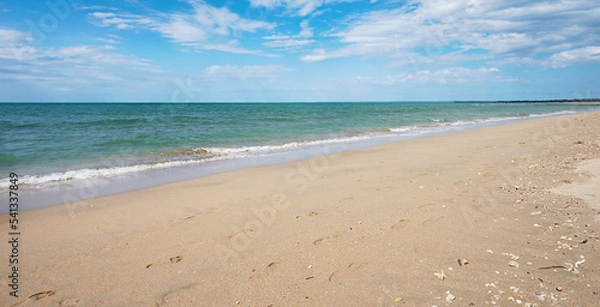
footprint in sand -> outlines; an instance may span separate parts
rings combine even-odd
[[[341,235],[337,234],[335,235],[331,235],[327,237],[323,237],[318,239],[314,241],[313,242],[314,245],[319,245],[324,243],[332,239],[338,238]]]
[[[342,269],[334,271],[329,277],[328,280],[330,282],[340,282],[341,281],[349,275],[351,275],[355,272],[365,267],[369,263],[365,262],[362,262],[358,263],[351,263],[346,267]]]
[[[254,232],[254,229],[248,228],[246,229],[240,230],[240,231],[236,233],[229,236],[228,235],[228,239],[230,239],[240,234],[250,233]]]
[[[310,217],[316,216],[319,214],[316,212],[312,211],[308,213],[307,216]],[[302,218],[300,217],[302,217],[304,216],[298,215],[297,214],[296,219]]]
[[[151,264],[146,265],[146,268],[149,268],[155,266],[162,265],[170,263],[177,263],[183,260],[183,256],[177,255],[179,256],[171,257],[169,260],[169,262],[153,263],[149,263]]]
[[[56,294],[56,291],[54,290],[50,290],[48,291],[40,292],[32,295],[28,298],[31,300],[35,301],[43,299],[47,297],[52,296]]]
[[[409,220],[407,219],[402,219],[397,223],[395,224],[390,228],[395,229],[401,229],[407,226],[409,222]]]
[[[70,307],[72,307],[78,305],[79,301],[79,299],[67,299],[69,300],[65,300],[61,302],[60,302],[59,306]]]
[[[172,263],[176,263],[180,262],[183,258],[182,256],[177,256],[170,258],[170,262]]]
[[[467,181],[459,180],[460,181],[456,181],[454,184],[454,186],[461,186],[468,185],[468,182]]]
[[[43,299],[54,295],[57,293],[56,290],[47,290],[49,291],[44,291],[36,293],[30,296],[25,300],[21,302],[12,305],[12,307],[22,306],[29,302],[42,300]]]
[[[437,205],[435,204],[437,203],[432,202],[428,202],[430,203],[424,204],[418,207],[419,210],[424,211],[428,211]]]
[[[280,265],[280,263],[278,262],[271,262],[266,266],[264,270],[261,271],[251,275],[249,278],[250,279],[267,276],[270,272]]]
[[[423,226],[426,226],[437,223],[440,220],[444,218],[444,216],[440,216],[435,218],[430,218],[426,220],[425,219],[422,223]]]
[[[161,299],[155,303],[155,307],[170,306],[187,306],[194,303],[199,304],[202,299],[201,295],[198,294],[203,289],[197,284],[190,284],[190,285],[180,288],[174,290],[167,293],[163,295]]]
[[[190,220],[200,216],[213,214],[217,212],[218,208],[214,207],[209,207],[202,210],[197,210],[191,209],[187,212],[188,216],[182,218],[182,220]]]

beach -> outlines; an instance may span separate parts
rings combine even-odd
[[[600,305],[600,204],[598,199],[600,170],[600,112],[548,117],[423,137],[383,145],[325,155],[290,163],[242,169],[120,194],[27,211],[19,212],[18,298],[9,295],[11,288],[6,285],[0,295],[1,306],[582,306]],[[9,233],[9,215],[1,216],[0,230]],[[3,243],[1,253],[9,262],[10,243]],[[3,268],[4,277],[11,274],[9,265]]]

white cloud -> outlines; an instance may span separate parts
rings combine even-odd
[[[85,6],[83,5],[73,5],[74,10],[92,10],[96,11],[101,10],[107,11],[106,10],[112,11],[116,11],[119,9],[112,7],[110,7],[98,5]]]
[[[263,39],[270,40],[285,40],[290,39],[293,37],[288,35],[282,35],[278,34],[276,35],[272,35],[263,37]]]
[[[283,7],[290,12],[295,15],[301,16],[305,16],[310,14],[320,7],[324,5],[342,2],[353,2],[359,0],[250,0],[251,6],[256,7],[263,7],[269,9],[274,9],[278,7]]]
[[[174,42],[186,47],[191,47],[204,50],[217,50],[235,53],[258,53],[258,51],[253,51],[237,46],[235,41],[228,38],[237,32],[255,32],[259,30],[268,30],[274,28],[276,24],[243,18],[224,7],[219,8],[211,6],[201,1],[188,1],[193,11],[185,13],[179,12],[167,14],[160,13],[148,16],[144,16],[125,13],[103,12],[93,12],[89,14],[94,24],[103,27],[113,26],[122,30],[144,30],[157,32]]]
[[[153,65],[151,61],[131,55],[126,55],[114,52],[113,47],[109,45],[104,46],[80,45],[58,48],[31,46],[33,40],[28,33],[10,29],[0,29],[0,74],[3,84],[15,84],[23,88],[33,87],[50,94],[57,92],[75,92],[84,88],[102,87],[108,85],[106,83],[127,85],[140,84],[152,80],[162,79],[165,72],[161,69]]]
[[[274,8],[274,7],[282,5],[283,2],[280,0],[250,0],[251,5],[254,7],[262,7],[260,6],[267,8]]]
[[[26,59],[30,57],[36,50],[30,45],[35,39],[28,33],[15,30],[11,29],[0,28],[0,59],[8,59],[17,60]]]
[[[89,18],[90,16],[95,25],[102,27],[109,27],[114,26],[118,29],[130,29],[142,27],[149,27],[153,25],[156,21],[155,19],[138,15],[125,13],[101,12],[93,12],[88,14]]]
[[[312,29],[309,25],[309,20],[307,19],[305,20],[303,20],[300,24],[301,32],[297,35],[300,37],[302,37],[309,38],[314,36]]]
[[[29,33],[16,30],[8,28],[0,28],[0,42],[7,43],[12,43],[22,41],[33,41],[33,38]]]
[[[522,1],[518,3],[502,1],[423,0],[409,2],[399,8],[367,12],[346,21],[348,26],[341,29],[331,30],[327,34],[338,39],[344,46],[336,48],[322,48],[316,49],[301,58],[305,61],[322,61],[327,59],[360,55],[367,56],[384,56],[392,58],[400,58],[414,54],[434,59],[449,53],[463,52],[465,56],[472,50],[478,50],[478,57],[483,52],[498,58],[540,58],[549,53],[555,53],[600,44],[600,23],[596,21],[600,13],[600,8],[594,0],[561,1],[542,2],[536,1]]]
[[[237,42],[235,41],[229,41],[231,42],[223,43],[205,43],[200,46],[203,50],[213,50],[231,53],[246,54],[259,54],[260,52],[258,51],[245,49],[237,46]],[[271,55],[266,55],[262,54],[265,56],[269,56]]]
[[[273,35],[264,37],[262,38],[269,41],[262,44],[267,47],[276,48],[280,48],[289,49],[307,45],[316,42],[312,39],[306,39],[313,37],[313,33],[311,28],[309,25],[309,20],[307,19],[300,22],[300,32],[297,34],[292,36],[286,35]]]
[[[324,0],[250,0],[251,6],[256,7],[264,7],[268,9],[273,9],[277,7],[284,6],[289,10],[295,12],[296,15],[304,16],[310,13],[323,4]]]
[[[425,55],[414,52],[410,52],[390,55],[389,57],[391,61],[389,64],[390,67],[398,67],[407,66],[411,67],[416,71],[425,66],[434,66],[439,64],[445,66],[455,66],[467,62],[473,62],[491,60],[491,56],[484,54],[468,54],[466,51],[460,50],[459,51],[444,53],[432,53]],[[500,63],[493,65],[499,65]]]
[[[228,35],[230,30],[236,30],[248,32],[254,32],[259,29],[273,29],[274,24],[242,18],[225,7],[218,8],[202,3],[194,3],[193,5],[195,12],[193,19],[204,28],[211,29],[216,33],[220,35]]]
[[[0,28],[0,42],[4,43],[2,45],[12,43],[23,40],[31,40],[31,37],[24,32],[18,31],[17,30]]]
[[[549,57],[545,64],[553,68],[563,68],[571,65],[584,63],[591,62],[600,62],[600,46],[592,46],[588,47],[580,48],[568,50],[556,53]]]
[[[102,42],[109,45],[117,45],[121,43],[121,39],[117,37],[118,38],[113,37],[109,38],[103,38],[99,37],[101,38],[96,38],[97,41]]]
[[[303,56],[302,59],[302,60],[307,61],[320,61],[325,60],[329,58],[335,57],[336,56],[328,55],[324,49],[316,49],[314,50],[313,50],[312,54]]]
[[[205,69],[205,74],[212,78],[234,78],[244,80],[250,79],[273,78],[279,73],[291,71],[291,69],[278,65],[261,65],[238,66],[226,65],[222,66],[214,65],[216,66],[211,66]]]
[[[181,44],[186,45],[194,44],[196,43],[205,41],[208,35],[203,28],[198,26],[192,22],[185,20],[181,17],[173,17],[169,23],[162,24],[157,26],[157,30],[161,32],[165,36],[170,38],[174,41]]]
[[[459,67],[448,67],[436,71],[422,70],[412,73],[404,73],[375,78],[371,77],[358,77],[359,81],[373,84],[384,85],[411,84],[424,84],[428,83],[451,84],[474,82],[480,81],[484,78],[499,73],[499,69],[494,67],[474,69]]]
[[[116,17],[116,14],[111,12],[95,12],[88,14],[91,16],[100,19],[101,19],[104,23],[105,19],[114,18]]]
[[[316,41],[312,40],[304,40],[290,39],[286,39],[284,40],[278,40],[264,43],[263,45],[270,47],[277,48],[289,48],[302,46],[310,44]]]

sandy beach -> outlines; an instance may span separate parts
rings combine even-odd
[[[518,306],[600,306],[600,112],[544,118],[421,138],[278,165],[234,171],[148,189],[19,213],[19,298],[10,296],[10,243],[8,215],[2,216],[0,226],[6,237],[2,245],[4,286],[0,298],[0,306]]]

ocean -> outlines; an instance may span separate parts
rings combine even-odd
[[[0,103],[0,192],[8,190],[10,172],[18,173],[21,191],[41,196],[29,208],[35,208],[88,197],[93,197],[182,180],[238,168],[291,161],[316,155],[369,146],[411,138],[540,117],[589,111],[599,107],[562,103],[533,103],[527,104],[425,102],[403,103],[203,103],[192,104],[162,103]],[[65,191],[81,189],[82,185],[93,192],[79,193],[73,198]]]

